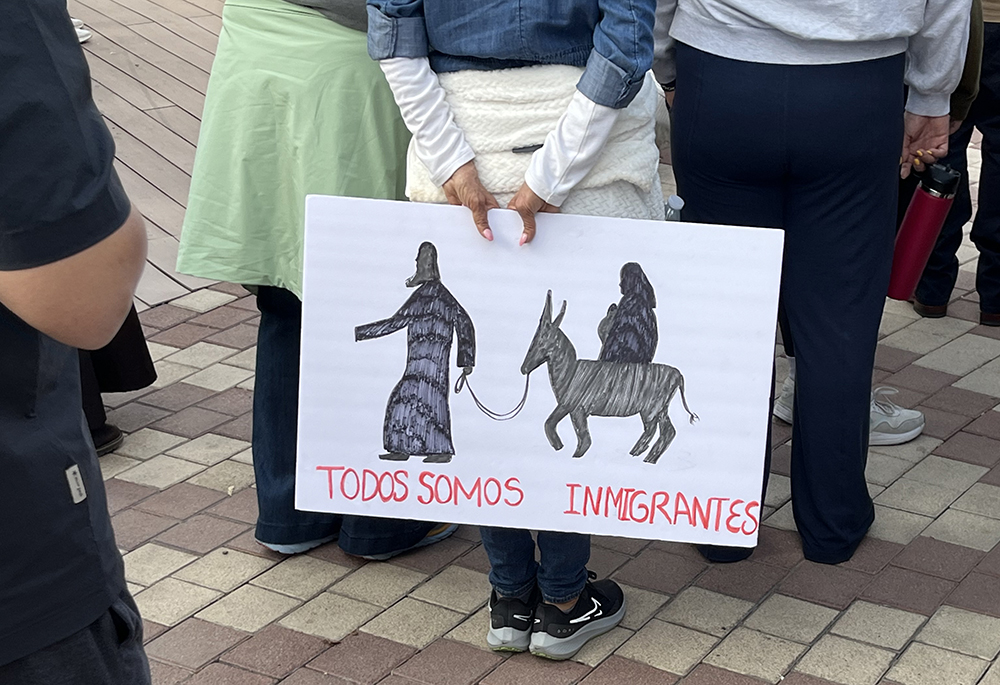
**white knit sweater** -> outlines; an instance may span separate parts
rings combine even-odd
[[[513,149],[542,143],[554,128],[573,97],[583,69],[562,65],[546,65],[498,71],[463,71],[438,75],[455,123],[474,152],[480,180],[503,207],[523,183],[534,155],[512,153]],[[651,73],[630,106],[620,111],[595,163],[568,195],[563,211],[569,213],[663,219],[663,205],[658,176],[658,152],[654,142],[654,116],[660,96]],[[414,201],[445,203],[446,198],[411,141],[407,162],[407,195]]]

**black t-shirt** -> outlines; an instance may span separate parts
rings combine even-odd
[[[82,413],[77,352],[34,330],[0,304],[0,620],[0,666],[70,636],[99,618],[124,588],[122,561],[114,541],[100,469]],[[18,0],[4,3],[0,31],[0,270],[12,271],[43,265],[71,256],[101,241],[124,223],[131,208],[113,168],[114,143],[91,98],[89,72],[66,10],[65,0]]]

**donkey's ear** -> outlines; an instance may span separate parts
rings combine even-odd
[[[552,319],[552,292],[550,289],[547,293],[546,299],[541,318],[542,321],[546,323],[551,323]]]
[[[562,303],[560,311],[556,318],[553,322],[553,327],[559,327],[565,315],[567,306],[567,302],[564,300]]]

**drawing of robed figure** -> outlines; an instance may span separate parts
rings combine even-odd
[[[598,332],[602,345],[599,360],[609,362],[636,363],[651,363],[656,351],[658,340],[657,320],[654,310],[656,306],[655,293],[641,266],[633,261],[623,265],[620,271],[620,288],[622,297],[619,303],[610,305],[606,316],[599,325]]]
[[[472,319],[440,280],[435,245],[425,241],[418,249],[415,274],[406,281],[406,286],[418,288],[391,318],[355,327],[356,342],[378,338],[406,328],[408,349],[406,366],[402,377],[389,396],[384,423],[383,440],[386,453],[379,456],[381,460],[404,461],[411,456],[424,456],[424,463],[449,463],[454,453],[452,440],[449,400],[450,377],[449,364],[453,333],[458,337],[457,364],[467,376],[475,365],[475,333]]]

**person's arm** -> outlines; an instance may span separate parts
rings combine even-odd
[[[924,24],[916,34],[910,37],[906,55],[907,59],[904,81],[910,87],[905,111],[921,116],[934,117],[948,115],[950,106],[950,97],[959,83],[963,70],[969,37],[972,0],[927,0],[924,15]]]
[[[463,133],[455,122],[453,113],[445,98],[445,92],[431,68],[427,57],[394,57],[380,60],[379,65],[385,75],[404,121],[413,136],[417,155],[429,170],[431,179],[436,185],[441,186],[464,164],[474,159],[474,154]]]
[[[653,71],[658,83],[667,84],[674,82],[676,78],[676,68],[674,59],[675,41],[669,34],[677,4],[677,0],[657,0],[655,14]]]
[[[560,207],[570,192],[590,171],[596,163],[608,139],[621,110],[595,103],[578,90],[574,94],[567,109],[557,123],[556,127],[547,135],[543,147],[533,153],[529,167],[525,174],[525,184],[544,202],[554,207]]]
[[[474,155],[461,130],[455,123],[453,114],[445,98],[445,92],[430,66],[428,58],[429,48],[423,12],[423,0],[368,0],[368,51],[370,56],[378,62],[392,91],[404,122],[413,135],[417,155],[429,170],[431,180],[440,187],[464,164],[472,160]]]
[[[112,339],[126,317],[145,260],[146,238],[142,219],[129,202],[112,167],[115,145],[91,97],[89,71],[63,4],[28,0],[11,4],[0,27],[0,175],[0,303],[26,323],[67,345],[83,348],[100,348]]]
[[[507,206],[521,214],[524,227],[521,243],[530,242],[535,233],[535,213],[539,211],[556,211],[575,186],[593,169],[610,135],[620,110],[628,106],[640,90],[653,61],[653,36],[655,0],[599,0],[601,18],[594,32],[594,47],[570,104],[554,130],[549,133],[542,148],[534,153],[522,187]]]
[[[589,99],[597,104],[616,109],[621,109],[629,105],[641,88],[646,75],[652,66],[653,54],[653,32],[655,17],[656,0],[598,0],[601,18],[594,32],[594,48],[591,53],[584,73],[577,87]]]
[[[901,176],[905,178],[914,165],[930,164],[947,154],[948,144],[950,97],[960,80],[964,64],[968,42],[972,0],[927,0],[923,27],[909,41],[904,79],[909,88],[904,121]]]
[[[137,210],[133,209],[125,223],[106,238],[81,252],[49,264],[15,271],[0,271],[0,303],[32,327],[67,345],[83,349],[100,349],[114,338],[132,305],[134,293],[145,263],[147,242],[143,219]]]
[[[404,122],[412,134],[416,155],[428,169],[433,182],[442,187],[449,203],[469,207],[478,231],[488,240],[493,240],[487,217],[489,209],[498,207],[496,200],[481,184],[474,162],[474,154],[457,124],[437,77],[431,68],[427,56],[429,50],[423,14],[423,0],[369,0],[368,52],[378,62],[392,91]]]

